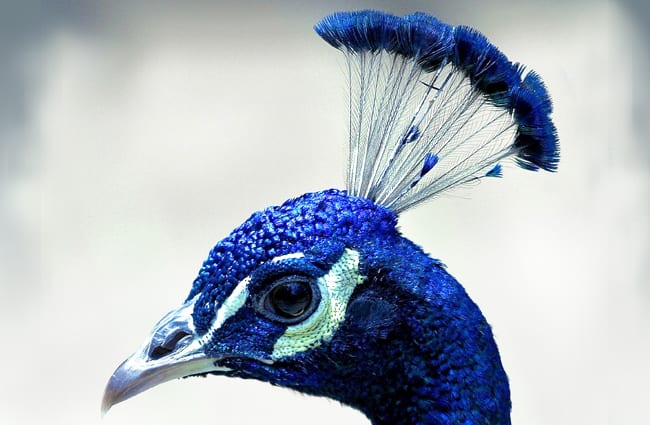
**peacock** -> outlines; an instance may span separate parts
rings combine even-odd
[[[142,347],[118,366],[107,384],[102,405],[103,411],[151,387],[176,378],[212,374],[255,379],[308,394],[332,398],[361,411],[374,425],[429,424],[510,424],[511,401],[509,385],[491,329],[480,310],[441,262],[428,256],[421,247],[402,236],[397,226],[399,213],[457,187],[501,176],[503,162],[512,161],[523,169],[555,171],[559,160],[557,132],[551,120],[552,104],[540,76],[511,61],[480,33],[470,27],[449,25],[427,14],[416,13],[401,17],[373,10],[332,13],[314,26],[318,36],[343,53],[349,88],[349,151],[345,190],[331,189],[306,194],[254,213],[210,250],[183,304],[165,315],[152,330]]]

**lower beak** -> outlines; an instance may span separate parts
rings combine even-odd
[[[195,332],[191,315],[196,298],[187,302],[179,308],[168,313],[155,327],[140,350],[134,353],[121,364],[112,375],[107,384],[102,401],[102,415],[106,413],[112,406],[157,385],[174,379],[202,373],[225,371],[223,367],[215,366],[216,358],[209,358],[204,354],[202,341]]]

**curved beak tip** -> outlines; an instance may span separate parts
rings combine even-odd
[[[116,377],[116,373],[121,369],[119,367],[109,380],[104,391],[101,403],[101,417],[103,418],[112,406],[129,397],[123,397],[124,393],[124,386],[118,385]]]
[[[121,397],[122,393],[117,387],[115,383],[114,374],[109,380],[104,391],[101,403],[101,417],[103,418],[106,414],[111,408],[111,407],[129,397]]]
[[[179,308],[169,312],[155,327],[140,350],[134,353],[118,366],[111,376],[106,386],[101,405],[101,413],[102,417],[109,411],[111,407],[157,385],[170,380],[196,374],[210,372],[215,370],[214,359],[208,357],[203,353],[200,341],[194,333],[191,314],[196,297]],[[165,348],[164,355],[151,356],[151,346]]]
[[[111,404],[106,402],[106,397],[104,397],[102,401],[100,415],[101,418],[103,419],[106,414],[110,409],[111,408]]]

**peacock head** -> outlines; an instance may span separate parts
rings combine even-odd
[[[108,384],[103,403],[103,410],[167,380],[195,375],[213,374],[262,380],[310,394],[331,397],[361,410],[372,417],[383,416],[387,423],[397,423],[390,408],[397,403],[405,408],[415,400],[431,412],[452,411],[462,404],[454,392],[475,385],[484,385],[486,400],[508,400],[508,386],[490,330],[479,310],[439,262],[428,257],[421,249],[398,233],[396,213],[364,198],[349,196],[345,191],[331,190],[308,194],[256,213],[211,250],[184,305],[168,313],[153,329],[143,345],[115,371]],[[507,412],[510,406],[507,401],[500,407]],[[410,406],[419,412],[422,406]]]
[[[397,215],[367,199],[350,196],[345,192],[334,189],[305,195],[255,213],[212,249],[200,270],[187,299],[181,307],[170,312],[155,326],[141,348],[122,364],[111,377],[104,399],[104,410],[153,386],[171,379],[208,373],[259,379],[317,394],[344,397],[332,371],[338,368],[342,374],[358,367],[358,358],[365,356],[369,343],[385,340],[398,326],[397,309],[400,299],[389,294],[399,292],[394,289],[376,297],[376,288],[393,268],[400,267],[399,245],[404,243],[396,228]]]
[[[511,159],[523,169],[555,171],[559,157],[556,130],[550,118],[552,106],[540,76],[509,60],[481,34],[467,27],[448,25],[420,12],[402,18],[376,11],[338,12],[323,19],[315,28],[320,37],[345,54],[350,82],[350,148],[346,191],[332,190],[308,194],[256,213],[212,249],[182,306],[170,312],[156,325],[142,347],[116,370],[108,383],[103,403],[104,409],[164,381],[193,375],[216,374],[258,379],[311,394],[327,396],[362,410],[375,424],[458,423],[509,424],[510,403],[508,382],[490,328],[478,308],[438,261],[427,256],[418,246],[401,236],[397,228],[397,214],[456,186],[502,175],[501,162]]]

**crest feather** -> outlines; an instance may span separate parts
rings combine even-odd
[[[547,91],[538,75],[531,71],[524,76],[523,67],[510,61],[480,33],[468,27],[448,25],[429,15],[417,13],[400,18],[377,10],[333,13],[317,24],[314,29],[325,41],[346,54],[349,80],[350,136],[347,190],[350,195],[364,197],[399,212],[451,188],[480,178],[501,176],[501,162],[511,156],[523,169],[555,171],[559,158],[556,130],[549,116],[552,108]]]

